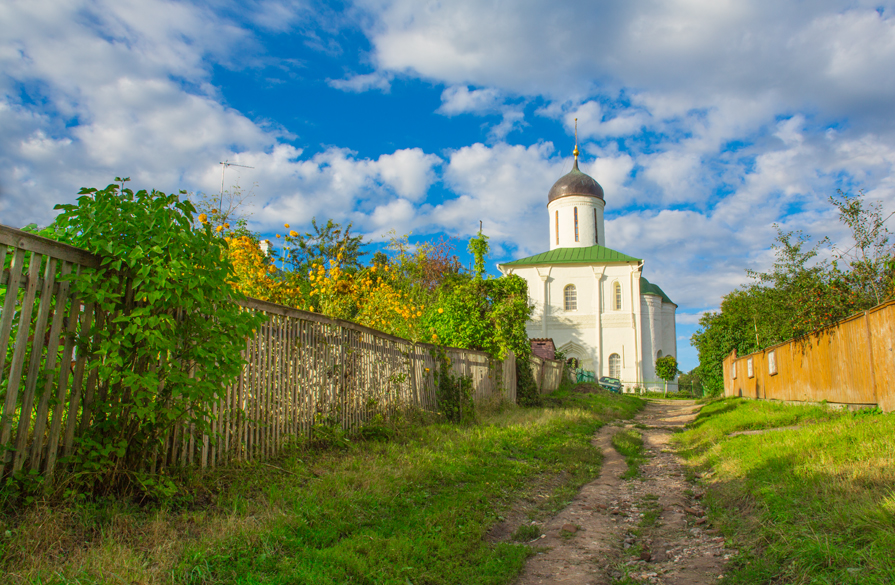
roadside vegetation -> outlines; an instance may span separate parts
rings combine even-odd
[[[486,534],[536,484],[551,486],[539,499],[546,514],[562,508],[583,484],[597,477],[603,456],[589,444],[592,436],[606,421],[633,416],[643,405],[638,397],[603,394],[579,394],[566,389],[567,402],[554,396],[548,408],[505,407],[479,416],[479,424],[457,425],[406,420],[398,424],[376,426],[332,440],[300,441],[286,456],[272,462],[237,464],[187,477],[185,487],[170,499],[140,504],[122,498],[83,498],[61,503],[40,502],[15,512],[9,510],[0,523],[0,571],[10,583],[42,584],[157,583],[252,583],[503,584],[513,581],[531,550],[515,542],[491,542]]]
[[[690,341],[699,353],[699,366],[687,374],[686,383],[700,385],[706,395],[719,395],[723,390],[722,360],[735,349],[739,355],[744,355],[830,325],[857,312],[866,310],[893,298],[895,294],[895,245],[885,222],[891,215],[883,216],[882,204],[865,199],[863,193],[852,195],[841,191],[829,200],[838,213],[840,221],[849,231],[853,245],[844,249],[818,234],[808,235],[798,232],[787,232],[779,228],[773,250],[775,258],[773,266],[765,272],[746,271],[752,282],[724,295],[719,312],[708,312],[701,317],[698,329]]]
[[[712,521],[740,551],[726,572],[725,583],[740,584],[768,583],[807,584],[882,584],[895,582],[895,480],[892,469],[895,458],[895,416],[869,410],[853,412],[832,410],[822,406],[800,406],[736,398],[708,402],[690,429],[674,438],[696,473],[701,471],[707,490],[705,501],[711,511]],[[732,432],[766,430],[760,433],[731,436]]]

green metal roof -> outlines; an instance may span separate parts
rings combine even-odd
[[[658,285],[650,283],[646,278],[642,277],[640,279],[640,291],[641,295],[648,294],[660,296],[664,302],[675,304]]]
[[[527,266],[547,264],[576,264],[617,263],[640,262],[640,259],[632,257],[599,245],[594,245],[589,247],[558,248],[550,251],[502,264],[501,266]]]

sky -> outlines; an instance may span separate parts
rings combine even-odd
[[[73,202],[80,187],[104,187],[117,176],[131,177],[131,187],[213,194],[221,190],[223,160],[251,167],[227,167],[224,184],[252,194],[246,205],[251,228],[271,238],[288,221],[294,229],[307,228],[312,218],[348,223],[375,243],[392,230],[417,242],[449,236],[464,242],[482,226],[492,245],[491,265],[548,250],[547,194],[551,185],[571,168],[575,117],[579,127],[580,166],[605,188],[607,247],[644,259],[644,275],[677,302],[678,357],[685,372],[698,363],[689,341],[703,312],[718,309],[722,295],[747,282],[746,270],[767,269],[777,225],[848,246],[848,236],[827,199],[841,189],[881,203],[887,212],[895,209],[895,23],[893,2],[749,0],[576,1],[418,0],[180,2],[165,0],[3,0],[0,13],[0,223],[17,227],[52,222],[55,204]]]

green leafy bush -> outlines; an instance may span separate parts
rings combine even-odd
[[[227,283],[230,269],[220,238],[215,238],[210,225],[196,222],[194,206],[177,195],[143,190],[136,192],[113,185],[101,190],[83,189],[76,205],[61,205],[55,228],[56,237],[103,257],[99,270],[82,272],[74,282],[82,303],[95,303],[103,319],[94,319],[89,337],[83,335],[78,350],[90,356],[88,367],[98,380],[90,421],[85,421],[73,464],[82,486],[97,492],[119,491],[151,484],[137,473],[147,470],[150,454],[162,451],[163,442],[176,425],[191,426],[198,437],[209,431],[210,408],[240,372],[244,362],[240,354],[246,339],[260,324],[259,318],[230,301],[236,294]]]

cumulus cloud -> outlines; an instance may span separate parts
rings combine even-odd
[[[433,167],[440,163],[440,158],[417,149],[405,149],[381,156],[377,159],[359,158],[351,151],[334,147],[308,158],[301,158],[301,152],[287,145],[279,145],[271,155],[261,153],[244,153],[241,159],[264,175],[265,192],[280,194],[255,202],[251,208],[253,228],[264,230],[274,229],[285,221],[300,225],[308,223],[313,218],[331,218],[337,221],[352,221],[363,230],[380,230],[388,218],[400,221],[402,228],[411,227],[416,213],[414,205],[423,199],[434,177]]]
[[[485,231],[497,241],[512,242],[523,254],[547,248],[546,215],[547,194],[552,184],[562,173],[562,167],[569,162],[554,156],[552,143],[541,143],[527,147],[498,143],[492,146],[477,144],[451,152],[444,173],[444,182],[458,197],[435,206],[428,216],[431,223],[442,226],[453,235],[464,236],[477,232],[479,220],[483,220]]]

